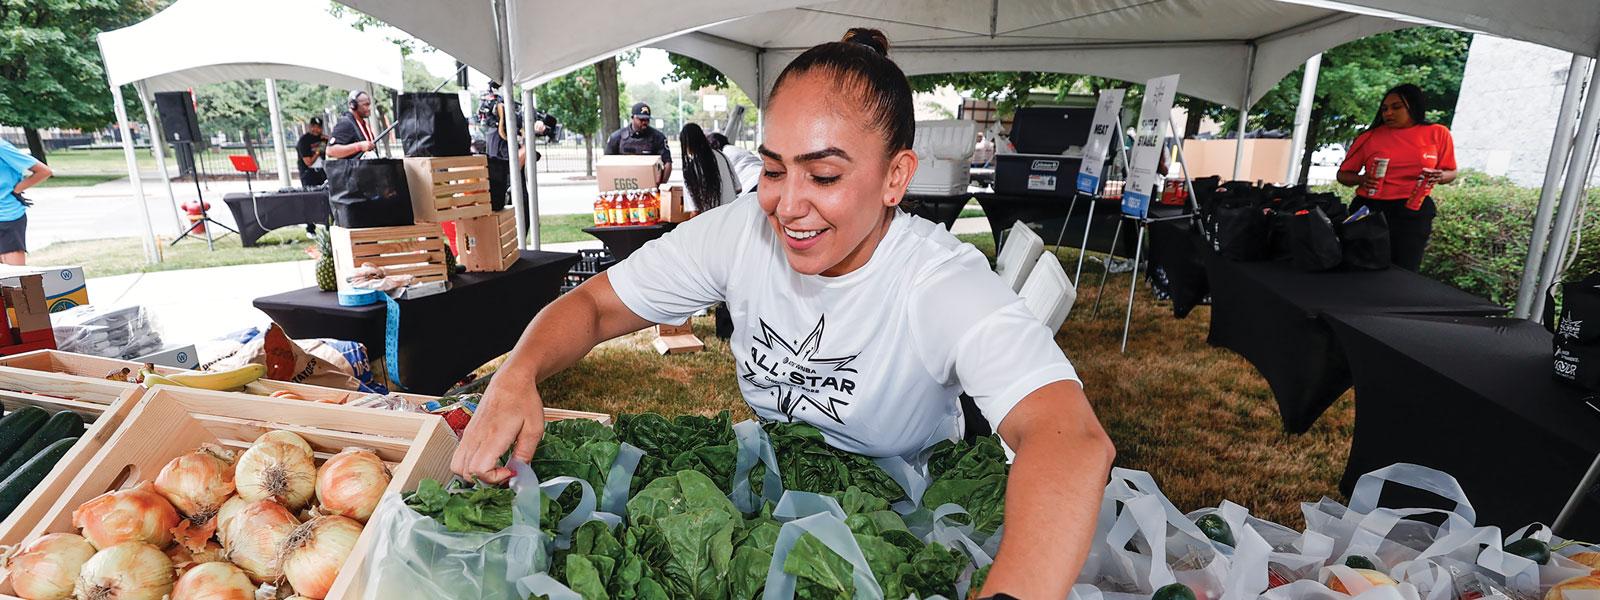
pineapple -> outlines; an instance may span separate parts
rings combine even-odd
[[[455,254],[448,243],[444,247],[447,277],[460,273],[465,272],[465,267],[458,264]]]
[[[323,291],[335,291],[337,287],[336,273],[332,248],[330,230],[325,226],[318,229],[315,236],[318,254],[315,270],[317,285]]]

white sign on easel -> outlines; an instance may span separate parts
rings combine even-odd
[[[1122,213],[1140,219],[1147,218],[1152,194],[1162,177],[1157,171],[1164,146],[1166,128],[1177,91],[1179,76],[1175,74],[1149,80],[1146,85],[1144,98],[1136,127],[1128,178],[1123,193]]]
[[[1082,160],[1077,180],[1077,190],[1081,193],[1092,196],[1098,195],[1102,171],[1111,146],[1112,136],[1119,129],[1118,121],[1126,89],[1107,89],[1100,92],[1089,138],[1084,148]]]

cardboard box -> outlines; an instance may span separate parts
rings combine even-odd
[[[597,182],[600,192],[635,189],[646,189],[658,186],[663,168],[659,156],[617,155],[608,155],[599,158],[596,163]]]
[[[77,306],[89,304],[86,283],[82,267],[76,266],[38,267],[0,265],[0,284],[19,285],[12,280],[21,275],[38,274],[43,276],[43,293],[50,312],[60,312]]]
[[[683,325],[660,325],[656,326],[657,338],[652,344],[661,355],[691,353],[698,352],[704,349],[704,343],[694,335],[690,324],[686,321]]]
[[[12,326],[22,333],[53,330],[43,288],[43,275],[32,274],[8,278],[0,282],[0,294],[4,297],[8,319]]]
[[[151,363],[161,366],[192,370],[199,370],[200,364],[196,348],[193,344],[181,346],[167,349],[133,359],[136,363]]]
[[[661,217],[661,222],[680,223],[689,220],[695,213],[686,211],[684,204],[684,188],[678,184],[673,184],[669,186],[662,186],[660,191]]]

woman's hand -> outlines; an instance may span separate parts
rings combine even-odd
[[[1360,182],[1360,187],[1368,189],[1372,189],[1380,186],[1381,182],[1381,178],[1377,177],[1371,169],[1363,171]]]
[[[1424,168],[1421,173],[1421,177],[1426,184],[1433,185],[1445,182],[1445,170]]]
[[[531,378],[525,378],[502,372],[493,377],[453,456],[451,470],[464,478],[494,484],[502,483],[511,477],[512,471],[500,463],[507,449],[513,449],[511,460],[527,463],[531,460],[544,429],[544,412],[541,398]]]

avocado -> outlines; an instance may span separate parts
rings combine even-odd
[[[1231,547],[1236,545],[1234,536],[1229,525],[1218,514],[1208,514],[1199,518],[1196,522],[1197,526],[1207,538],[1218,543]]]
[[[1152,600],[1197,600],[1195,593],[1188,587],[1180,583],[1174,583],[1162,587],[1156,590],[1152,596]]]
[[[1379,570],[1372,560],[1364,556],[1358,555],[1351,555],[1345,559],[1345,566],[1356,569]]]
[[[1522,538],[1503,547],[1505,551],[1531,560],[1540,565],[1545,565],[1549,562],[1551,555],[1549,547],[1545,542],[1531,538]]]

